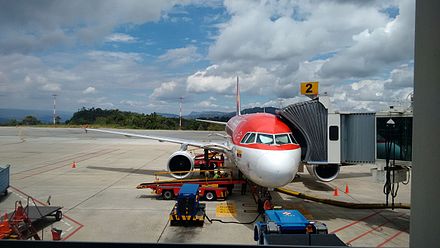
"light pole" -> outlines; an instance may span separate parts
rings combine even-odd
[[[53,123],[55,126],[56,122],[56,97],[57,95],[55,94],[51,95],[53,96]]]
[[[180,100],[179,103],[179,129],[182,130],[182,105],[183,97],[180,97],[179,100]]]
[[[385,142],[386,162],[385,168],[386,172],[386,180],[384,186],[383,191],[386,196],[386,206],[388,206],[389,200],[389,193],[392,197],[392,209],[394,209],[394,199],[397,194],[397,190],[395,188],[395,169],[394,171],[395,165],[395,141],[394,137],[395,131],[395,122],[390,118],[386,123],[386,129],[387,137]],[[391,154],[393,155],[393,161],[390,166]],[[391,180],[391,169],[393,174]]]

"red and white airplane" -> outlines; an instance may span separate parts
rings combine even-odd
[[[271,114],[260,113],[241,115],[240,110],[240,97],[237,77],[237,115],[233,117],[227,122],[220,122],[205,120],[200,120],[203,121],[226,125],[225,130],[228,136],[226,143],[211,143],[162,137],[144,135],[122,132],[98,129],[91,129],[87,128],[87,130],[114,134],[118,134],[130,137],[136,137],[157,140],[161,142],[168,142],[181,144],[181,149],[171,155],[168,161],[168,169],[174,177],[179,179],[187,177],[192,173],[188,172],[194,168],[194,157],[187,150],[187,146],[192,146],[202,148],[206,150],[213,150],[223,152],[229,161],[238,168],[247,179],[262,187],[271,188],[275,188],[283,186],[291,182],[294,178],[298,170],[301,156],[301,149],[299,144],[295,140],[289,127],[276,116]],[[184,173],[181,171],[189,171]]]

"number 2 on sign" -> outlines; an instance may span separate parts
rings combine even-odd
[[[307,83],[306,86],[306,93],[308,94],[312,94],[313,93],[312,88],[313,85],[311,83]]]
[[[301,94],[306,95],[318,95],[318,82],[302,82],[301,85]]]

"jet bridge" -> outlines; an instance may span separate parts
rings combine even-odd
[[[282,109],[277,113],[291,128],[293,133],[302,149],[302,161],[306,166],[309,172],[318,179],[322,181],[330,181],[336,178],[339,172],[339,165],[346,164],[375,163],[376,146],[375,113],[340,113],[332,110],[328,96],[323,96],[311,100],[290,105]]]

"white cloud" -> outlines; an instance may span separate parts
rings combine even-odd
[[[56,100],[62,110],[77,110],[84,102],[77,102],[89,93],[90,94],[98,88],[101,95],[112,96],[116,102],[120,102],[119,96],[130,97],[132,93],[147,92],[153,88],[155,83],[160,82],[161,76],[156,68],[143,64],[141,55],[134,53],[91,51],[83,53],[68,53],[49,55],[40,58],[36,56],[15,54],[5,55],[0,55],[0,90],[1,94],[0,101],[0,106],[15,106],[19,108],[26,108],[45,109],[49,107],[51,101],[49,92],[56,92],[63,96]],[[94,98],[86,99],[92,107],[98,101]],[[57,65],[67,65],[66,68]],[[132,97],[141,98],[136,96]]]
[[[135,42],[136,40],[136,38],[127,34],[121,33],[113,33],[105,38],[106,41],[109,42],[119,42],[128,43]]]
[[[162,15],[173,8],[177,4],[182,5],[191,4],[193,1],[139,1],[135,0],[117,1],[98,0],[92,1],[83,0],[71,1],[19,1],[3,2],[0,11],[0,32],[2,35],[0,38],[0,52],[5,53],[19,52],[24,53],[49,49],[60,46],[65,47],[75,44],[91,44],[104,41],[107,36],[116,28],[122,24],[132,24],[139,25],[148,22],[160,20]]]
[[[228,91],[233,92],[229,89],[234,85],[235,81],[235,76],[223,77],[224,76],[215,75],[218,65],[214,65],[207,68],[206,70],[197,72],[187,78],[187,91],[197,93],[207,92],[211,92],[224,93]],[[214,73],[214,75],[211,74]]]
[[[242,99],[266,106],[282,98],[284,104],[298,99],[299,83],[305,81],[320,81],[320,92],[328,91],[336,105],[346,109],[372,109],[384,107],[390,102],[398,101],[412,91],[413,77],[414,0],[388,1],[224,1],[227,13],[205,24],[218,27],[218,32],[208,34],[210,66],[189,71],[185,67],[173,68],[172,75],[150,62],[152,56],[144,53],[94,50],[87,47],[106,42],[133,42],[145,49],[145,40],[125,34],[123,29],[115,28],[125,24],[128,31],[132,25],[161,20],[175,6],[175,2],[134,2],[84,1],[79,3],[27,3],[19,1],[5,2],[0,11],[0,102],[0,106],[40,106],[46,108],[39,102],[50,102],[49,92],[61,92],[60,104],[77,110],[78,100],[91,105],[124,106],[138,109],[157,107],[165,110],[168,102],[177,102],[177,98],[184,95],[186,100],[193,97],[196,108],[220,109],[226,106],[219,101],[234,96],[236,76],[240,77]],[[204,48],[190,45],[166,51],[154,61],[176,67],[204,59],[201,54]],[[99,90],[99,95],[106,95],[110,100],[99,100],[85,94],[89,87]],[[389,17],[383,9],[391,6],[399,8],[399,15],[395,18]],[[203,37],[186,37],[185,44],[191,44],[193,38],[197,38],[197,44],[206,44]],[[81,49],[74,52],[50,52],[72,47],[76,48],[81,43]],[[34,51],[39,51],[38,55],[25,55]],[[193,1],[185,1],[177,6],[188,4]],[[140,104],[148,99],[150,103]],[[135,95],[141,92],[144,96]]]
[[[144,107],[148,104],[145,102],[140,101],[126,100],[121,100],[120,103],[126,105],[131,106],[129,107],[134,107],[138,108],[140,107]]]
[[[409,66],[408,64],[404,64],[395,69],[394,68],[391,72],[391,82],[385,84],[385,87],[388,88],[395,89],[409,87],[413,87],[414,83],[414,77],[413,66]]]
[[[410,63],[413,56],[414,24],[414,0],[403,0],[398,2],[358,1],[226,1],[225,5],[231,17],[229,21],[220,25],[219,34],[215,37],[215,42],[209,47],[209,56],[213,64],[204,70],[200,70],[187,78],[187,91],[197,93],[213,92],[230,94],[234,92],[235,75],[239,75],[243,93],[253,97],[261,95],[277,98],[296,99],[300,82],[309,81],[320,81],[320,93],[325,92],[334,95],[335,103],[343,107],[350,106],[357,109],[373,109],[400,98],[412,87],[412,68],[399,65]],[[399,15],[395,18],[390,17],[384,9],[390,7],[399,7]],[[387,90],[392,87],[400,89],[401,93]],[[390,77],[386,79],[386,73],[390,73]],[[359,105],[354,104],[359,101]]]
[[[413,90],[412,81],[413,67],[406,65],[397,66],[397,68],[392,70],[391,71],[388,78],[375,80],[361,80],[348,84],[337,86],[332,89],[331,99],[337,108],[344,111],[378,111],[387,109],[389,105],[398,105],[406,107],[410,104],[408,96]]]
[[[388,66],[395,66],[403,61],[407,61],[413,59],[414,37],[414,0],[405,0],[400,2],[400,15],[384,24],[371,30],[366,29],[353,36],[353,40],[354,44],[327,61],[323,66],[321,72],[323,76],[328,76],[342,78],[353,77],[351,78],[367,77],[380,72]]]
[[[155,88],[149,98],[154,101],[159,100],[159,101],[163,101],[170,100],[174,102],[180,97],[183,97],[185,93],[184,91],[183,84],[175,81],[169,81],[171,82],[166,82],[161,84],[158,88]]]
[[[336,47],[343,47],[351,44],[351,34],[367,29],[371,29],[386,24],[386,16],[372,6],[359,6],[352,2],[340,2],[328,1],[316,2],[312,5],[305,1],[295,2],[281,2],[271,1],[263,2],[249,1],[245,2],[227,1],[224,5],[233,16],[230,21],[223,26],[215,44],[210,49],[210,55],[218,64],[218,60],[254,60],[254,64],[267,63],[271,60],[286,61],[293,57],[305,57],[322,52],[332,50]],[[278,19],[273,19],[273,16],[278,16]],[[301,21],[296,19],[303,17]]]
[[[47,83],[49,84],[44,84],[41,88],[42,90],[47,91],[54,92],[61,91],[61,86],[59,84],[51,83]]]
[[[89,86],[89,87],[85,89],[82,93],[85,94],[92,94],[96,93],[96,89],[93,87]]]
[[[159,61],[168,62],[169,62],[171,66],[178,66],[194,62],[199,60],[203,57],[201,55],[197,53],[197,47],[193,46],[186,46],[188,47],[172,49],[169,50],[164,54],[158,57]]]
[[[214,109],[219,107],[219,105],[212,103],[213,102],[209,100],[205,100],[200,102],[196,105],[206,110],[207,109]]]

